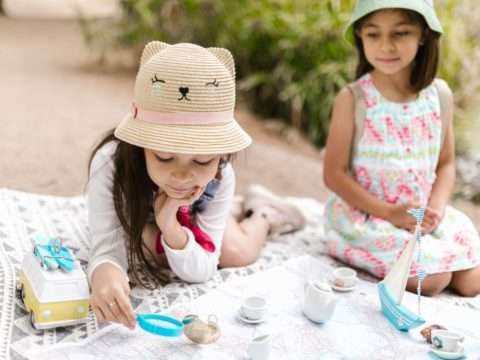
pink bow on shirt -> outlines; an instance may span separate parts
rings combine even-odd
[[[180,207],[177,212],[177,219],[180,224],[184,227],[190,229],[194,236],[196,242],[205,250],[210,253],[214,252],[216,248],[215,245],[208,234],[203,231],[200,227],[192,223],[192,215],[189,207]],[[161,242],[161,232],[160,229],[156,237],[156,254],[164,254],[164,248]]]

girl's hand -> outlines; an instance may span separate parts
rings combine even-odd
[[[179,208],[185,206],[189,206],[201,196],[204,190],[204,187],[196,187],[194,191],[184,198],[179,199],[168,197],[166,193],[159,191],[156,195],[154,201],[154,206],[155,218],[157,225],[162,232],[166,233],[176,225],[177,225],[177,220],[176,216]]]
[[[114,265],[109,263],[105,263],[98,266],[94,271],[92,275],[92,292],[90,300],[90,304],[99,322],[106,321],[111,321],[120,323],[131,329],[135,328],[136,321],[134,312],[128,297],[130,290],[127,278],[123,272]]]
[[[424,219],[422,225],[422,233],[424,234],[428,234],[432,232],[437,228],[441,221],[443,217],[443,215],[441,212],[430,207],[426,207]]]
[[[415,218],[406,211],[410,209],[418,207],[420,206],[419,202],[411,201],[406,203],[393,205],[390,209],[387,216],[386,220],[388,221],[397,227],[412,232],[414,232],[416,224]]]

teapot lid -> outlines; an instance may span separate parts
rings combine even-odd
[[[326,292],[333,292],[331,287],[327,282],[323,281],[315,281],[314,284],[315,288],[316,288],[321,291]]]

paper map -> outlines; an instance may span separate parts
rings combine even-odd
[[[247,359],[246,350],[252,337],[267,333],[271,336],[271,359],[279,360],[342,359],[436,359],[429,351],[430,347],[419,334],[422,327],[408,333],[402,333],[394,329],[382,315],[378,299],[376,285],[365,281],[360,281],[356,290],[348,293],[336,293],[339,299],[335,312],[331,320],[322,325],[311,322],[302,313],[305,281],[322,278],[328,279],[332,269],[311,256],[303,256],[287,261],[281,266],[224,284],[191,302],[174,308],[166,313],[180,318],[191,313],[199,315],[205,321],[210,314],[217,316],[222,335],[216,343],[205,345],[195,345],[184,336],[172,339],[151,335],[137,327],[133,332],[120,325],[109,326],[82,342],[70,345],[60,345],[30,356],[37,360],[88,360],[167,359],[171,360],[196,359]],[[434,298],[422,298],[422,315],[427,321],[427,325],[433,323],[444,325],[451,330],[462,332],[465,336],[466,359],[480,359],[480,311],[453,306]],[[243,323],[238,317],[238,311],[244,297],[258,293],[267,298],[269,309],[265,322],[257,325]],[[413,311],[417,309],[417,297],[406,292],[403,303]]]

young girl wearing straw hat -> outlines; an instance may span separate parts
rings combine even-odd
[[[219,266],[226,267],[247,265],[256,259],[269,233],[279,233],[302,228],[305,218],[295,206],[259,187],[251,188],[245,201],[249,216],[239,223],[230,215],[235,185],[234,173],[229,161],[232,155],[246,148],[252,141],[234,119],[235,87],[235,72],[233,58],[228,50],[220,48],[205,48],[187,43],[171,45],[155,41],[145,47],[136,79],[132,109],[116,129],[99,144],[92,155],[88,188],[89,225],[92,238],[92,247],[88,270],[92,290],[91,305],[99,320],[116,321],[133,328],[135,322],[134,312],[128,298],[129,286],[127,271],[133,281],[149,287],[164,283],[168,280],[162,267],[168,267],[180,278],[188,282],[202,282],[211,278]]]
[[[472,222],[461,212],[447,205],[455,180],[455,159],[453,125],[453,101],[451,92],[446,83],[435,78],[439,60],[439,39],[443,31],[434,9],[433,0],[359,0],[346,31],[347,40],[356,46],[358,55],[357,80],[340,91],[335,102],[326,150],[324,174],[325,183],[335,193],[326,204],[326,220],[330,254],[352,265],[366,270],[380,278],[384,277],[412,237],[416,219],[407,213],[407,209],[418,206],[427,207],[423,223],[422,254],[421,264],[413,263],[407,288],[413,291],[417,288],[417,274],[428,274],[423,283],[422,294],[433,295],[448,287],[467,297],[480,293],[480,239]]]

